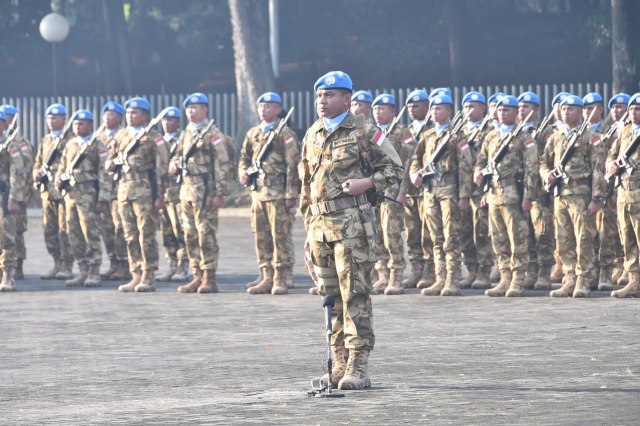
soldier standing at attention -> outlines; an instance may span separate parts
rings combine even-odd
[[[51,104],[45,112],[49,134],[44,136],[38,149],[33,169],[33,180],[41,186],[41,194],[45,245],[49,254],[53,257],[54,265],[52,269],[39,278],[44,279],[69,279],[73,278],[72,270],[73,258],[69,245],[65,216],[65,210],[63,198],[55,186],[53,178],[56,174],[61,154],[67,142],[72,136],[71,131],[66,134],[62,134],[67,113],[66,108],[60,104]],[[50,159],[49,175],[43,174],[42,169],[46,164]]]
[[[15,280],[14,276],[16,263],[16,248],[15,243],[16,233],[15,214],[20,212],[25,199],[27,189],[25,175],[27,171],[24,165],[22,156],[17,142],[12,141],[5,148],[6,138],[10,136],[4,134],[7,124],[7,119],[4,112],[0,112],[0,144],[4,146],[0,154],[0,195],[1,199],[0,216],[0,266],[2,270],[2,278],[0,282],[0,292],[16,291]]]
[[[302,188],[300,204],[307,232],[305,251],[309,252],[313,268],[318,277],[317,286],[319,294],[336,296],[336,302],[333,311],[333,333],[331,337],[331,351],[334,362],[332,378],[340,389],[363,389],[371,386],[367,371],[368,357],[376,342],[372,328],[371,279],[374,260],[374,214],[365,194],[367,190],[382,191],[400,181],[403,172],[400,158],[392,147],[373,126],[365,122],[364,115],[355,116],[349,112],[353,84],[346,72],[332,71],[318,79],[314,86],[317,97],[317,111],[320,118],[309,128],[304,137],[301,168]]]
[[[154,274],[158,266],[158,248],[155,234],[158,211],[164,207],[163,196],[163,184],[167,166],[166,152],[164,139],[154,130],[144,133],[149,117],[150,105],[146,99],[137,97],[128,100],[124,104],[127,126],[116,134],[114,143],[110,150],[105,166],[109,172],[118,176],[118,205],[127,247],[129,265],[132,278],[129,282],[118,287],[120,292],[144,292],[155,291],[155,279]]]
[[[202,93],[195,93],[188,96],[183,103],[189,123],[179,144],[172,156],[169,169],[170,174],[182,176],[180,195],[182,223],[189,262],[194,272],[193,281],[178,288],[180,293],[217,293],[216,272],[218,266],[219,248],[216,237],[219,209],[224,201],[224,196],[228,194],[228,188],[232,172],[231,155],[227,147],[229,138],[213,124],[209,127],[208,112],[208,97]]]
[[[99,286],[101,282],[99,271],[102,257],[99,218],[97,214],[108,209],[112,184],[104,166],[108,151],[97,138],[92,138],[93,114],[87,110],[79,110],[74,114],[73,129],[74,137],[68,141],[62,154],[59,166],[57,170],[55,183],[58,190],[64,192],[67,226],[70,244],[79,268],[79,275],[65,282],[66,286],[81,286],[92,287]]]
[[[247,292],[251,294],[261,294],[270,292],[275,295],[288,294],[287,281],[292,261],[288,241],[291,232],[292,218],[289,212],[297,203],[300,190],[300,181],[297,170],[300,159],[300,151],[296,135],[291,129],[285,127],[272,141],[261,161],[262,172],[254,178],[256,186],[252,193],[252,227],[254,231],[257,258],[263,279],[257,284],[248,288]],[[239,182],[246,186],[252,184],[248,171],[257,159],[269,137],[279,124],[278,117],[282,108],[280,95],[272,92],[261,94],[257,101],[257,111],[261,124],[248,131],[241,149],[238,168]]]
[[[566,151],[569,141],[582,123],[583,103],[582,99],[574,95],[569,95],[561,103],[563,130],[557,130],[549,140],[541,160],[540,173],[544,183],[550,185],[559,184],[558,195],[554,201],[554,212],[557,248],[563,264],[564,279],[561,288],[550,292],[550,297],[590,297],[589,283],[595,262],[595,253],[594,248],[596,233],[595,215],[600,208],[605,193],[604,166],[606,154],[600,136],[591,132],[587,129],[577,140],[564,171],[569,179],[558,181],[552,170],[560,164],[560,159]]]

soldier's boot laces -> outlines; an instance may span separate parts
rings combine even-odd
[[[122,260],[118,262],[118,269],[110,276],[110,280],[114,280],[119,281],[130,279],[132,278],[131,272],[129,270],[129,265],[128,260]]]
[[[615,289],[612,279],[613,275],[613,266],[603,266],[600,271],[598,287],[598,291],[611,291]]]
[[[422,276],[424,268],[424,261],[412,261],[411,263],[412,271],[410,275],[405,279],[401,283],[403,288],[415,288]]]
[[[501,277],[499,269],[496,264],[494,264],[491,269],[490,276],[490,282],[493,283],[498,283],[501,279]]]
[[[404,293],[404,288],[402,284],[403,269],[397,268],[392,268],[390,271],[389,282],[388,286],[385,288],[384,293],[386,295],[399,295]]]
[[[564,276],[562,286],[558,289],[551,291],[550,294],[551,297],[570,297],[573,293],[575,289],[576,285],[576,277],[574,271],[568,271]]]
[[[160,274],[155,278],[159,281],[164,281],[162,282],[171,281],[173,275],[177,272],[178,268],[178,264],[176,259],[172,259],[169,263],[169,267],[167,271],[161,274]]]
[[[105,280],[109,280],[114,273],[118,270],[118,266],[119,264],[117,259],[113,258],[114,259],[110,259],[110,265],[108,269],[100,274],[100,277]]]
[[[16,263],[16,266],[14,274],[14,280],[24,280],[25,276],[24,277],[23,266],[23,259],[18,259]]]
[[[203,270],[202,281],[198,288],[197,292],[201,294],[218,293],[218,290],[216,282],[216,270],[214,269]]]
[[[183,282],[188,280],[189,274],[189,267],[188,262],[187,260],[183,260],[178,268],[172,276],[171,281]]]
[[[478,270],[476,278],[470,286],[474,289],[487,289],[491,287],[490,273],[492,266],[490,265],[481,265]]]
[[[292,265],[287,268],[286,281],[286,285],[288,289],[296,288],[295,287],[293,270],[293,266]]]
[[[342,379],[345,374],[347,367],[347,362],[349,355],[349,351],[343,346],[331,346],[332,365],[332,369],[331,382],[333,388],[337,388],[340,380]],[[322,382],[326,387],[328,384],[329,376],[328,371],[322,378]]]
[[[539,266],[535,263],[529,263],[526,273],[526,277],[524,280],[524,288],[529,290],[533,289],[537,280],[539,273]]]
[[[461,277],[461,273],[459,267],[451,271],[447,271],[445,282],[444,286],[440,293],[441,296],[460,296],[461,294],[459,284]]]
[[[270,292],[273,287],[273,277],[274,273],[273,268],[269,267],[263,267],[262,270],[263,278],[261,282],[256,285],[251,287],[247,289],[247,293],[252,294],[265,294]]]
[[[430,286],[421,290],[421,294],[425,296],[438,296],[441,292],[445,285],[445,274],[444,265],[436,267],[435,276],[435,282]]]
[[[139,283],[135,286],[134,291],[137,292],[155,292],[155,276],[153,270],[144,270],[141,278]]]
[[[623,272],[620,277],[617,281],[616,284],[622,286],[626,286],[629,282],[629,275],[627,271],[623,271]]]
[[[492,297],[504,297],[511,284],[512,278],[512,273],[510,269],[500,269],[500,279],[497,285],[494,287],[485,291],[485,295]]]
[[[576,281],[576,285],[573,294],[573,298],[587,298],[591,297],[589,282],[589,278],[588,278],[583,275],[577,277]]]
[[[512,278],[508,289],[505,294],[506,297],[519,297],[523,296],[526,288],[525,283],[525,271],[514,271],[512,274]]]
[[[563,280],[563,275],[562,265],[560,262],[556,261],[552,268],[550,276],[550,279],[552,283],[561,283]]]
[[[136,270],[131,272],[131,279],[128,283],[121,285],[118,287],[118,291],[123,292],[133,292],[135,291],[135,287],[140,283],[141,279],[141,275],[140,271]]]
[[[84,265],[79,265],[79,273],[74,277],[65,281],[65,285],[70,287],[79,286],[83,286],[85,282],[88,277],[88,266]]]
[[[14,272],[11,268],[7,268],[2,271],[2,278],[0,282],[0,292],[10,292],[16,290],[16,286],[14,276]]]
[[[367,367],[369,354],[370,350],[362,350],[350,349],[346,370],[344,375],[337,385],[340,390],[354,390],[370,388],[371,384],[370,380],[367,374]]]
[[[472,284],[475,282],[479,269],[477,264],[474,265],[470,264],[464,266],[467,272],[466,276],[461,278],[459,288],[464,289],[471,288]]]
[[[56,274],[59,272],[60,268],[60,262],[58,259],[54,259],[54,264],[52,268],[44,274],[39,277],[43,280],[57,279],[56,278]]]
[[[60,280],[65,280],[72,279],[74,276],[72,270],[73,264],[72,260],[68,262],[60,262],[58,271],[55,275],[55,279]]]
[[[416,288],[420,289],[424,289],[429,287],[434,284],[436,280],[434,263],[431,261],[425,261],[422,274],[419,280],[416,284]]]
[[[636,272],[628,272],[629,282],[624,288],[610,292],[612,297],[621,298],[633,297],[635,298],[640,297],[640,273]]]
[[[380,268],[377,270],[378,274],[378,280],[373,283],[371,294],[377,295],[378,294],[382,294],[389,283],[390,271],[387,267],[383,268]]]
[[[178,287],[177,291],[183,293],[195,293],[200,286],[202,281],[203,275],[203,271],[198,267],[193,267],[193,280],[188,283],[184,285]]]
[[[534,290],[551,290],[551,279],[550,277],[552,265],[541,265],[539,269],[538,276],[537,280],[534,285]]]
[[[276,295],[284,295],[288,293],[287,276],[289,271],[288,267],[276,267],[273,280],[273,286],[271,290],[271,294]]]
[[[84,282],[84,286],[87,287],[97,287],[101,286],[101,277],[99,271],[99,265],[95,265],[90,268],[88,275]]]

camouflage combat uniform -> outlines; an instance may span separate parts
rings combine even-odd
[[[20,152],[22,156],[25,169],[26,192],[25,197],[25,201],[20,206],[20,211],[15,214],[16,230],[16,279],[24,279],[24,277],[22,265],[27,256],[24,234],[28,229],[27,207],[32,197],[32,185],[33,183],[31,171],[34,164],[34,153],[30,142],[23,136],[19,134],[16,139]]]

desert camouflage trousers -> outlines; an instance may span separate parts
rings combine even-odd
[[[482,196],[475,196],[470,199],[470,209],[460,213],[460,225],[459,232],[461,243],[461,250],[463,257],[463,263],[468,267],[474,268],[479,265],[484,266],[491,266],[494,262],[494,256],[489,235],[488,208],[481,207],[480,203]]]
[[[16,232],[15,217],[2,209],[0,211],[0,267],[4,270],[14,268],[16,264],[16,244],[15,240],[16,236]]]
[[[100,267],[102,256],[99,218],[95,210],[97,198],[97,192],[93,190],[82,192],[75,188],[65,195],[65,216],[67,224],[69,242],[74,258],[81,268],[90,267]]]
[[[126,243],[130,271],[155,271],[158,267],[158,247],[155,234],[157,226],[157,212],[151,199],[150,191],[141,195],[134,200],[122,199],[118,200],[119,215],[122,222],[124,235]]]
[[[188,260],[183,231],[181,223],[181,204],[169,201],[165,205],[160,215],[160,223],[162,234],[162,239],[166,257],[169,262],[180,262]]]
[[[198,267],[202,270],[218,269],[219,248],[216,235],[218,224],[218,210],[211,207],[209,200],[198,197],[196,201],[181,200],[181,214],[183,230],[188,258],[191,267]]]
[[[456,271],[460,264],[459,213],[457,199],[451,198],[444,198],[438,197],[431,193],[424,191],[424,220],[427,226],[433,245],[433,257],[436,264],[444,264],[449,272]]]
[[[529,259],[529,263],[534,263],[540,266],[544,265],[549,266],[555,264],[554,252],[556,248],[555,242],[554,229],[553,208],[541,201],[532,201],[532,206],[527,218],[529,233],[528,243]]]
[[[597,231],[596,226],[595,215],[589,215],[587,211],[591,196],[587,195],[569,195],[556,197],[554,203],[554,214],[557,249],[563,265],[563,272],[574,270],[576,275],[590,279],[594,267],[595,257],[594,245]]]
[[[291,214],[286,207],[284,198],[279,200],[265,201],[253,200],[251,210],[251,223],[255,238],[255,246],[258,263],[260,268],[271,266],[274,268],[282,267],[287,268],[292,264],[289,242],[291,238],[292,224]]]
[[[109,208],[99,214],[99,222],[101,229],[101,234],[107,255],[112,261],[116,260],[121,261],[127,260],[127,248],[123,230],[122,222],[119,216],[117,200],[112,200],[109,204]]]
[[[527,222],[527,216],[522,213],[520,204],[505,204],[503,205],[489,205],[489,224],[493,249],[499,270],[526,271],[528,263],[528,234],[529,230]]]
[[[629,203],[619,202],[617,205],[617,215],[620,228],[620,233],[622,244],[624,251],[624,267],[625,271],[638,273],[640,270],[639,258],[640,232],[640,203]]]
[[[402,233],[404,226],[404,207],[400,204],[388,201],[384,201],[379,207],[380,220],[378,220],[379,225],[376,237],[376,243],[378,254],[377,258],[378,262],[376,267],[396,269],[404,269],[405,265],[404,252],[404,243]]]
[[[48,252],[54,259],[63,262],[72,262],[73,258],[70,250],[67,229],[67,225],[65,217],[65,206],[63,200],[51,200],[47,198],[42,198],[42,215],[45,245]]]
[[[598,264],[601,266],[613,266],[615,260],[623,259],[623,253],[620,233],[618,223],[618,218],[616,208],[611,206],[607,203],[596,215],[597,239],[595,248],[597,251]]]
[[[413,197],[408,197],[404,211],[404,223],[407,235],[407,248],[410,261],[425,261],[423,260],[433,261],[433,244],[430,235],[423,219],[423,195]]]

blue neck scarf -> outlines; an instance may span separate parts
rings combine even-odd
[[[323,124],[327,132],[330,134],[340,125],[348,113],[350,111],[348,110],[343,113],[333,118],[329,119],[325,117],[323,117]]]

